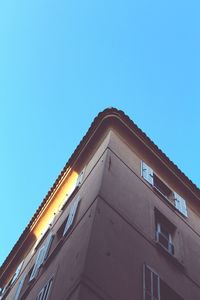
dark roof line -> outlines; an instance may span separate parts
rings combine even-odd
[[[17,251],[21,243],[25,240],[28,233],[31,227],[39,215],[43,207],[47,202],[49,198],[60,182],[67,169],[70,165],[76,158],[79,154],[81,150],[86,142],[88,138],[95,130],[104,118],[109,116],[114,115],[123,120],[127,124],[138,134],[142,137],[143,140],[149,143],[152,149],[156,151],[159,155],[164,160],[182,177],[196,193],[200,196],[200,189],[179,169],[177,165],[172,162],[162,151],[162,150],[157,147],[154,143],[135,123],[122,111],[112,107],[106,109],[101,112],[96,116],[87,132],[84,136],[67,162],[59,175],[53,185],[49,190],[47,194],[31,219],[29,223],[23,232],[5,260],[0,268],[0,273],[3,274],[3,272],[9,264],[11,258],[15,251]]]

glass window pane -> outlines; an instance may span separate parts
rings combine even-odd
[[[147,291],[151,291],[151,272],[146,266],[145,271],[145,288]]]
[[[169,239],[169,231],[165,226],[164,228],[163,224],[161,224],[161,231],[164,236],[168,239]]]
[[[158,296],[158,291],[159,293],[158,284],[158,277],[154,272],[153,277],[153,295],[157,300]]]

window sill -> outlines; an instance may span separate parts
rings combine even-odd
[[[155,241],[156,246],[159,251],[161,252],[167,257],[175,264],[180,268],[183,269],[184,267],[184,266],[183,262],[179,260],[176,256],[171,254],[164,246],[157,241]]]

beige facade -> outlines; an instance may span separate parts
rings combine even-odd
[[[31,228],[23,233],[22,245],[17,245],[8,257],[1,270],[1,283],[4,288],[1,299],[60,300],[180,300],[198,300],[200,296],[200,196],[198,188],[193,184],[189,180],[135,125],[131,125],[130,120],[116,109],[106,111],[94,122],[73,156],[69,166],[77,175],[68,196],[61,194],[59,208],[54,213],[54,218],[48,226],[40,239],[31,232]],[[61,177],[57,183],[57,191],[53,190],[48,196],[51,200],[48,205],[56,199],[52,198],[52,193],[58,194],[70,177],[63,172]],[[34,226],[38,225],[42,220],[47,204],[43,204],[39,209],[39,216],[34,219]],[[16,271],[23,259],[23,263],[20,270]]]

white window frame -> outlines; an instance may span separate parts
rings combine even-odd
[[[53,281],[53,277],[49,280],[48,281],[43,288],[42,288],[37,296],[36,300],[47,300],[51,291],[51,289]]]
[[[161,229],[161,226],[165,226],[161,223],[163,222],[158,221],[160,222],[157,222],[156,227],[156,232],[160,233],[165,236]],[[169,238],[168,240],[171,244],[172,242],[172,235],[168,229],[168,227],[167,229],[165,225],[166,231],[168,232]],[[167,237],[166,238],[167,240]]]
[[[157,221],[156,224],[156,242],[164,248],[169,254],[174,255],[174,246],[172,237],[172,233],[171,232],[168,228],[168,227],[163,224],[162,221]],[[167,242],[168,240],[168,247],[167,247],[162,243],[160,242],[159,238],[159,234],[166,239]],[[164,227],[168,234],[168,239],[166,236],[162,231],[161,229],[162,225]]]
[[[155,272],[152,268],[145,264],[143,266],[143,300],[146,300],[146,295],[148,292],[146,288],[146,267],[150,272],[150,273],[151,279],[150,277],[151,285],[151,290],[150,292],[151,300],[160,300],[160,278],[157,272]],[[157,278],[157,282],[158,286],[157,287],[158,291],[158,295],[157,299],[155,298],[153,288],[153,276],[154,274]]]

